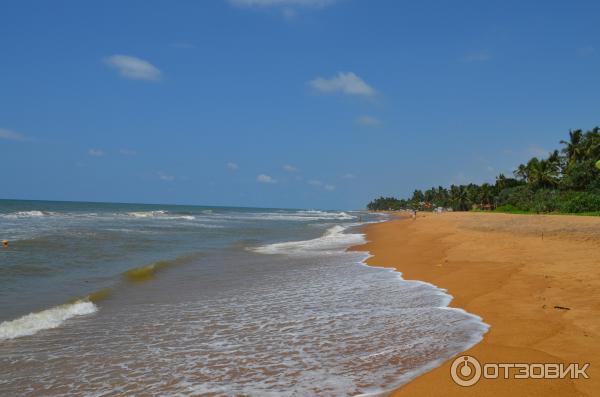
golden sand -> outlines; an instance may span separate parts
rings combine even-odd
[[[368,243],[355,249],[370,251],[374,256],[367,261],[372,265],[392,267],[403,273],[403,278],[427,281],[447,290],[455,298],[450,305],[480,316],[491,326],[483,341],[464,353],[474,356],[482,363],[591,363],[587,373],[590,379],[482,379],[472,387],[459,387],[450,378],[451,360],[393,392],[394,396],[599,396],[600,390],[600,218],[592,217],[474,213],[425,213],[413,219],[398,219],[365,227]]]

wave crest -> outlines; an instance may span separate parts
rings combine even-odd
[[[35,218],[48,216],[55,215],[56,213],[48,211],[36,210],[31,210],[27,211],[19,211],[7,214],[3,214],[2,216],[8,218]]]
[[[128,212],[127,215],[131,217],[138,218],[149,218],[170,219],[176,219],[193,220],[197,219],[191,215],[182,215],[172,214],[165,210],[154,210],[152,211],[148,211]]]
[[[76,316],[91,314],[98,310],[96,305],[90,301],[79,300],[73,303],[58,306],[38,312],[29,314],[16,319],[0,323],[0,340],[7,340],[32,335],[42,330],[57,328],[67,320]]]
[[[338,253],[353,245],[357,245],[365,242],[364,235],[356,233],[344,233],[348,226],[337,225],[328,229],[322,236],[315,239],[299,241],[294,241],[270,244],[250,249],[256,252],[264,254],[311,255],[321,255],[329,252]]]
[[[173,262],[165,261],[158,261],[144,266],[133,268],[128,270],[123,273],[124,277],[129,281],[134,282],[140,282],[147,281],[153,278],[158,271],[167,267],[173,265]]]

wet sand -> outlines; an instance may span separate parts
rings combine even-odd
[[[402,272],[404,278],[427,281],[447,290],[455,298],[450,305],[480,316],[491,326],[483,341],[464,353],[473,356],[483,363],[590,363],[587,373],[590,379],[482,379],[472,387],[459,387],[450,378],[451,360],[393,392],[391,396],[535,396],[595,396],[600,388],[600,233],[600,218],[594,217],[476,213],[422,213],[415,219],[398,219],[365,227],[368,243],[353,249],[370,251],[374,256],[367,261],[371,265],[393,267]]]

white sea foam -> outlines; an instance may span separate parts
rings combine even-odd
[[[6,321],[0,323],[0,341],[15,338],[32,335],[42,330],[56,328],[72,317],[89,314],[96,312],[98,308],[92,302],[86,301],[77,301],[77,302],[58,306],[38,312],[26,315],[14,320]]]
[[[306,222],[321,221],[339,221],[356,219],[357,217],[346,212],[333,212],[313,210],[300,210],[293,212],[287,211],[267,212],[245,213],[236,213],[231,215],[217,214],[220,219],[241,220],[251,220],[274,221],[302,221]]]
[[[264,257],[236,252],[219,263],[220,254],[208,259],[209,263],[215,262],[229,275],[227,289],[210,277],[188,277],[202,273],[203,265],[188,270],[160,287],[160,277],[149,300],[142,291],[133,307],[126,299],[118,305],[109,305],[97,315],[75,326],[21,340],[19,354],[4,353],[1,348],[14,346],[0,344],[0,367],[7,368],[3,388],[7,394],[16,395],[27,386],[33,393],[56,389],[72,395],[128,394],[304,396],[383,395],[480,341],[487,328],[480,318],[447,306],[451,297],[442,290],[428,283],[404,280],[394,270],[355,265],[369,257],[369,253],[345,251],[347,247],[365,241],[363,234],[346,233],[351,225],[330,227],[321,237],[309,240],[271,244],[256,248],[261,253],[287,255]],[[106,351],[118,351],[119,355],[107,357]]]
[[[193,220],[197,219],[193,216],[189,215],[180,215],[182,216],[177,216],[173,218],[179,219]]]
[[[182,215],[172,214],[167,211],[163,210],[153,210],[155,211],[150,211],[128,212],[127,215],[136,218],[155,218],[169,220],[179,219],[188,220],[195,220],[196,218],[191,215]]]
[[[160,210],[156,210],[154,211],[146,211],[132,212],[128,212],[127,215],[137,218],[145,218],[156,217],[165,215],[168,211]]]
[[[32,210],[28,211],[19,211],[12,213],[7,214],[3,214],[2,216],[8,218],[35,218],[48,216],[53,215],[55,215],[55,213],[47,211],[35,210]]]
[[[403,280],[401,274],[391,269],[380,269],[364,264],[369,253],[346,251],[349,246],[364,243],[365,237],[352,228],[358,224],[359,213],[312,211],[266,211],[222,210],[194,212],[195,220],[164,220],[192,216],[189,212],[145,211],[132,214],[125,211],[100,212],[102,231],[165,233],[161,226],[210,227],[244,228],[247,221],[253,233],[265,220],[298,221],[293,227],[318,234],[312,227],[322,227],[323,235],[309,240],[281,242],[254,248],[261,256],[235,250],[206,254],[205,262],[191,263],[156,279],[150,291],[137,285],[114,295],[119,304],[107,304],[95,315],[84,318],[75,316],[93,313],[98,310],[91,302],[78,302],[49,309],[0,324],[0,368],[6,368],[1,384],[6,395],[35,394],[55,390],[74,395],[126,394],[303,396],[380,395],[412,379],[480,341],[487,328],[480,318],[447,306],[452,298],[445,291],[427,283]],[[59,216],[37,219],[6,221],[12,227],[22,229],[21,223],[28,224],[37,232],[44,226],[48,230],[72,214],[61,212]],[[284,232],[289,225],[270,222],[276,229],[266,236],[293,236],[298,234]],[[78,219],[69,219],[70,225],[85,224]],[[120,352],[107,357],[106,351]],[[205,263],[215,264],[216,271]],[[82,233],[78,227],[72,233]]]
[[[360,244],[365,242],[363,234],[355,233],[344,233],[348,226],[337,225],[328,229],[322,236],[315,239],[300,241],[296,241],[276,243],[253,248],[252,250],[259,253],[268,254],[308,255],[321,255],[328,252],[334,252],[338,253],[350,246]]]

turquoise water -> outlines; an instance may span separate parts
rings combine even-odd
[[[363,265],[368,253],[346,251],[348,247],[365,242],[360,226],[385,219],[381,216],[359,211],[296,210],[189,206],[0,200],[0,238],[9,240],[9,246],[0,250],[0,395],[117,395],[308,396],[379,395],[400,385],[478,342],[488,328],[481,319],[461,310],[447,307],[452,297],[431,284],[403,280],[396,271]]]

